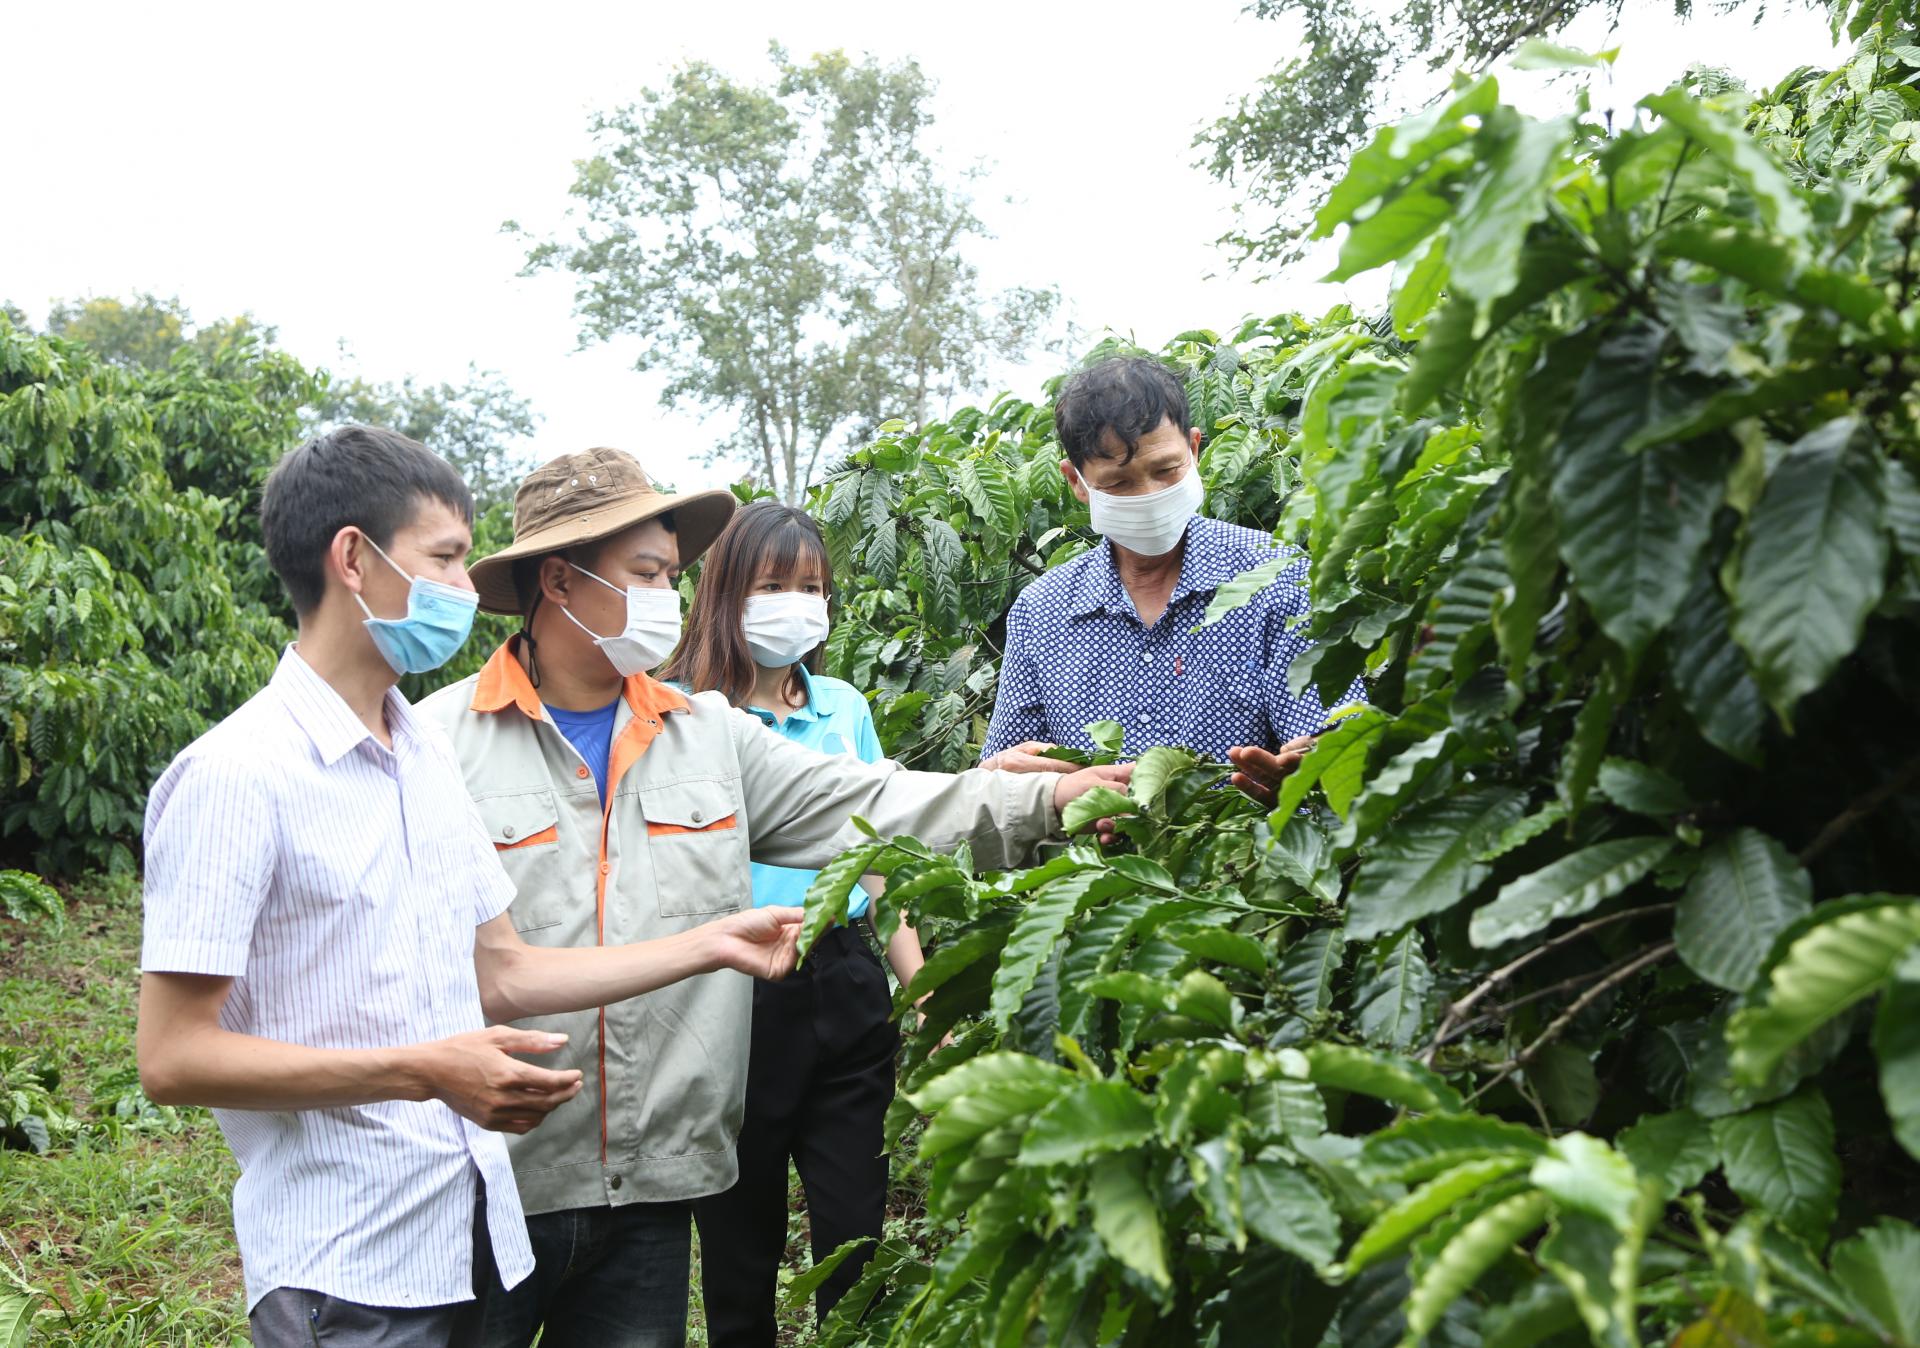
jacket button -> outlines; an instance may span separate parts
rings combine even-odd
[[[703,812],[695,808],[690,815],[691,821],[696,824],[702,823],[704,819]]]
[[[599,873],[602,877],[610,874],[610,864],[604,862],[600,864]]]
[[[512,839],[515,835],[515,829],[511,826],[505,826],[502,830],[503,837],[507,839]]]
[[[622,1186],[622,1176],[615,1174],[610,1181],[610,1189],[618,1191]]]
[[[590,769],[584,764],[577,767],[575,775],[579,778],[587,778],[590,774]]]

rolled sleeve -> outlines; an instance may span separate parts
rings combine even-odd
[[[144,971],[239,977],[246,972],[256,919],[271,885],[276,852],[271,796],[248,765],[216,755],[178,759],[156,786],[150,800],[146,827],[141,966]]]

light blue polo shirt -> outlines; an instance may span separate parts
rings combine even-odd
[[[852,753],[865,762],[877,762],[885,758],[866,699],[852,684],[827,676],[812,676],[802,665],[798,671],[807,692],[807,703],[789,713],[783,723],[760,707],[746,707],[777,733],[792,741],[825,754]],[[755,906],[786,905],[800,906],[818,871],[752,863],[752,895]],[[864,915],[869,902],[867,893],[855,884],[849,904],[849,917]]]

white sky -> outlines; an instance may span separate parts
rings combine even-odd
[[[977,253],[990,285],[1058,284],[1086,338],[1109,325],[1153,345],[1191,326],[1232,327],[1244,314],[1323,309],[1343,292],[1311,283],[1332,255],[1276,281],[1231,272],[1213,242],[1231,223],[1232,194],[1193,166],[1192,135],[1294,51],[1288,27],[1243,15],[1238,1],[978,0],[962,9],[883,2],[650,4],[385,4],[16,5],[0,39],[0,61],[16,128],[5,153],[6,201],[0,204],[0,294],[41,320],[51,299],[86,295],[177,294],[201,321],[252,310],[303,360],[339,370],[342,339],[359,374],[458,380],[469,362],[501,371],[546,419],[528,451],[536,459],[605,442],[634,449],[653,472],[683,488],[722,484],[734,474],[693,457],[725,424],[657,406],[656,383],[631,371],[631,347],[576,348],[568,277],[517,278],[521,249],[497,227],[511,217],[540,233],[559,225],[575,158],[587,152],[587,110],[624,103],[679,62],[699,58],[757,76],[771,38],[800,55],[835,48],[917,60],[939,83],[935,140],[955,161],[988,160],[979,206],[998,236]],[[1590,24],[1570,40],[1625,47],[1612,83],[1624,108],[1700,61],[1727,66],[1756,86],[1833,55],[1821,16],[1782,8],[1760,25],[1711,13],[1681,26],[1661,0],[1634,0],[1619,33]],[[1538,76],[1511,77],[1533,111],[1553,111],[1569,97]],[[1028,397],[1057,362],[1046,359],[1003,380]],[[1379,275],[1352,283],[1358,299],[1380,294]]]

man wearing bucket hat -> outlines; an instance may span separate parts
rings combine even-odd
[[[518,891],[509,911],[516,930],[534,946],[596,946],[668,935],[751,906],[750,861],[817,869],[862,840],[855,815],[883,834],[911,834],[944,852],[966,842],[985,867],[1013,866],[1056,829],[1061,807],[1096,784],[1125,781],[1124,767],[1045,776],[974,771],[951,777],[816,753],[780,737],[715,693],[687,695],[648,677],[678,641],[680,604],[672,580],[712,542],[734,509],[730,493],[661,494],[630,454],[597,448],[557,459],[526,477],[515,496],[514,543],[470,568],[483,609],[522,617],[523,630],[499,647],[477,675],[435,693],[421,709],[449,731],[480,815]],[[749,1053],[752,981],[730,973],[688,980],[636,1002],[526,1022],[572,1036],[555,1065],[583,1072],[582,1098],[509,1146],[535,1252],[536,1273],[510,1292],[496,1286],[487,1306],[487,1348],[524,1348],[543,1327],[545,1348],[637,1348],[684,1343],[692,1200],[732,1186]]]

